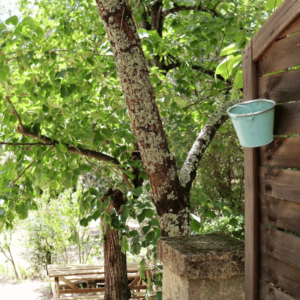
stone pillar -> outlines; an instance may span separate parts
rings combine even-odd
[[[206,235],[199,235],[180,237],[176,237],[160,238],[158,242],[158,257],[163,263],[163,300],[244,300],[244,259],[245,255],[244,250],[244,243],[229,236],[222,234],[210,234]]]

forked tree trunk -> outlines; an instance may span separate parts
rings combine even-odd
[[[151,197],[159,215],[162,232],[164,236],[188,235],[190,233],[189,218],[189,192],[180,183],[176,168],[176,163],[174,157],[169,151],[165,134],[155,98],[155,92],[151,84],[147,63],[142,48],[141,44],[132,15],[132,11],[126,0],[96,0],[103,23],[114,54],[115,61],[128,109],[132,127],[138,146],[145,170],[151,186]],[[162,10],[160,6],[157,10]]]
[[[104,237],[104,247],[105,269],[105,300],[128,300],[131,296],[128,284],[127,273],[127,268],[126,255],[122,253],[121,248],[119,245],[119,232],[107,225],[104,225],[106,231]]]

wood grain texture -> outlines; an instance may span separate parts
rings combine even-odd
[[[259,286],[259,296],[258,300],[293,300],[295,299],[273,286],[269,284],[264,281],[260,281]]]
[[[298,69],[261,77],[258,78],[258,97],[260,98],[273,100],[278,103],[284,103],[294,101],[300,101],[300,69]]]
[[[300,102],[296,102],[294,103],[287,103],[279,105],[276,105],[275,110],[275,115],[274,134],[277,135],[287,135],[300,134]]]
[[[294,202],[300,203],[300,171],[295,171],[279,169],[272,168],[260,167],[259,170],[259,187],[260,195],[264,195],[272,197],[286,200]]]
[[[294,22],[294,23],[290,25],[290,27],[281,34],[280,34],[278,38],[280,39],[292,34],[294,34],[296,32],[300,31],[300,17],[298,17]]]
[[[255,61],[259,60],[266,50],[270,47],[273,42],[277,40],[281,33],[288,29],[300,15],[300,1],[296,0],[287,0],[283,2],[283,3],[268,20],[256,35],[253,39],[253,60]]]
[[[260,251],[261,251],[279,260],[300,270],[300,262],[299,258],[300,248],[300,238],[294,235],[260,224]]]
[[[272,45],[266,53],[262,56],[258,62],[258,76],[260,76],[274,72],[282,70],[296,66],[300,64],[300,33],[299,33],[275,42]]]
[[[245,300],[257,300],[258,294],[258,156],[257,158],[258,152],[256,148],[245,148],[244,152],[245,196]],[[243,80],[244,84],[243,93],[243,97],[244,101],[258,98],[257,97],[257,82],[256,65],[253,61],[252,54],[252,41],[249,42],[243,52],[243,73],[244,75]]]
[[[300,296],[300,270],[294,267],[274,258],[263,252],[260,252],[260,279],[267,281],[279,287],[284,289],[291,294],[295,296]]]
[[[268,166],[290,168],[300,168],[300,138],[296,137],[284,138],[279,137],[275,137],[273,142],[265,146],[259,148],[259,166]]]
[[[59,277],[59,281],[62,281],[63,282],[71,288],[77,290],[79,289],[77,286],[68,279],[67,279],[64,277]]]
[[[276,227],[281,228],[292,231],[296,233],[300,233],[300,204],[294,202],[281,200],[266,196],[259,196],[259,204],[260,208],[259,219],[260,223],[265,224],[269,224]]]

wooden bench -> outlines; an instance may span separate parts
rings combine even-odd
[[[57,298],[53,298],[53,300],[104,300],[104,295],[93,295],[95,296],[91,296],[75,297],[69,297]],[[130,300],[139,299],[145,299],[145,293],[141,292],[137,293],[135,293],[135,296],[130,298]],[[151,299],[154,299],[154,295],[152,294],[150,295]]]
[[[104,293],[105,288],[96,286],[102,283],[103,285],[105,280],[104,266],[103,264],[95,265],[85,265],[47,265],[48,281],[52,280],[52,291],[55,299],[104,299],[102,295],[78,297],[65,297],[63,295],[67,294],[100,293]],[[146,290],[150,285],[152,273],[151,266],[147,265],[145,272],[146,277],[148,280],[148,284],[142,279],[139,273],[140,265],[138,262],[132,262],[127,264],[127,270],[128,280],[131,281],[129,285],[130,290],[135,290],[135,296],[130,299],[141,299],[145,298],[145,293],[138,293],[142,290]],[[81,288],[77,285],[79,282],[88,284],[86,288]],[[90,282],[94,281],[93,285],[97,287],[91,288]],[[97,284],[96,281],[100,281]],[[60,298],[61,294],[63,298]],[[86,298],[91,297],[93,298]]]

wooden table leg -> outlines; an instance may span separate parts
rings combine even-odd
[[[55,277],[55,283],[56,297],[59,298],[60,298],[59,283],[59,277]]]

